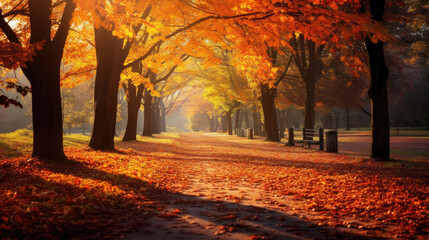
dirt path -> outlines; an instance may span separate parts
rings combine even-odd
[[[317,150],[285,147],[283,143],[271,143],[217,134],[191,133],[182,133],[176,137],[157,136],[160,140],[159,144],[145,146],[141,141],[121,146],[143,152],[160,152],[169,153],[161,158],[181,162],[181,168],[172,170],[187,183],[185,188],[176,189],[175,193],[166,200],[168,207],[151,220],[149,225],[137,232],[126,237],[128,239],[360,239],[378,236],[393,237],[394,233],[400,231],[393,225],[378,225],[371,219],[352,219],[345,217],[341,218],[322,215],[308,208],[308,202],[288,194],[276,194],[276,190],[271,192],[264,176],[278,173],[263,172],[263,169],[285,169],[292,170],[301,168],[307,171],[328,171],[330,162],[335,165],[339,155],[318,152]],[[351,164],[355,159],[345,159]],[[253,174],[259,175],[253,179]],[[333,221],[341,224],[332,224]]]

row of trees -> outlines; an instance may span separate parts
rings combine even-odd
[[[388,71],[384,63],[383,42],[391,39],[382,26],[384,6],[384,1],[370,0],[368,5],[354,1],[321,1],[317,0],[295,1],[234,1],[230,0],[214,1],[140,1],[136,0],[102,1],[66,0],[62,1],[40,0],[10,0],[0,3],[0,28],[2,32],[2,45],[7,48],[2,57],[2,66],[21,69],[31,83],[34,139],[33,156],[56,161],[65,160],[62,143],[62,115],[60,85],[73,85],[95,74],[94,99],[94,121],[90,147],[94,149],[113,150],[118,99],[118,90],[121,85],[126,92],[129,118],[125,140],[135,138],[135,117],[142,99],[144,103],[146,136],[152,126],[152,104],[157,102],[164,82],[189,58],[204,59],[201,65],[216,66],[208,71],[211,76],[204,76],[206,89],[205,96],[211,99],[215,109],[223,109],[231,133],[231,113],[243,102],[260,101],[268,140],[279,141],[275,100],[278,94],[278,86],[285,78],[293,65],[297,68],[305,89],[305,127],[314,127],[315,84],[330,71],[322,58],[340,54],[351,70],[359,68],[356,46],[364,40],[369,56],[371,79],[369,94],[372,100],[373,138],[371,157],[378,159],[389,159],[389,143],[386,84]],[[366,7],[372,14],[364,14]],[[243,93],[236,89],[249,89]]]

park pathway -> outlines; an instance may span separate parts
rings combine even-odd
[[[295,147],[285,147],[283,143],[262,142],[262,139],[252,140],[218,134],[200,133],[182,133],[166,135],[156,135],[160,143],[147,145],[139,141],[121,146],[137,151],[166,153],[161,158],[180,162],[180,168],[172,169],[182,180],[179,188],[165,200],[167,208],[160,211],[157,216],[150,219],[149,225],[141,228],[138,232],[128,235],[125,239],[317,239],[363,239],[375,236],[390,236],[393,226],[369,228],[375,224],[370,220],[362,221],[356,219],[334,219],[338,223],[346,222],[350,224],[337,224],[334,228],[329,221],[329,216],[321,215],[308,208],[304,200],[285,194],[277,195],[275,189],[264,181],[264,176],[275,175],[270,169],[303,169],[310,172],[321,171],[332,171],[329,164],[335,165],[338,159],[338,155]],[[356,158],[347,159],[343,157],[345,161],[356,161]]]

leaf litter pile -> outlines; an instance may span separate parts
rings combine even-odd
[[[303,236],[318,238],[427,238],[429,231],[429,165],[427,160],[414,161],[410,160],[385,163],[370,162],[361,157],[333,154],[296,147],[286,147],[282,144],[266,142],[216,134],[190,133],[159,135],[153,139],[142,138],[138,141],[117,143],[118,152],[93,151],[82,146],[66,148],[65,152],[72,162],[60,165],[42,163],[27,156],[12,158],[3,157],[0,161],[0,237],[7,239],[23,238],[56,239],[66,238],[81,239],[91,239],[128,237],[130,232],[135,232],[130,239],[157,235],[156,229],[183,235],[190,239],[272,239]]]

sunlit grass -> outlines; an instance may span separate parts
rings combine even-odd
[[[88,145],[90,140],[90,136],[85,135],[81,134],[74,134],[70,135],[67,135],[63,136],[63,141],[64,147],[76,147],[84,145]]]
[[[167,144],[172,144],[174,141],[174,139],[169,139],[172,138],[178,138],[179,136],[178,134],[172,133],[164,133],[166,134],[158,135],[160,134],[155,134],[153,137],[137,136],[137,140],[144,142],[150,143]],[[165,137],[169,137],[170,138],[165,138]]]
[[[23,156],[31,154],[32,149],[33,137],[32,131],[27,129],[20,129],[14,132],[5,134],[0,134],[0,157],[4,156],[5,157],[16,157]]]

